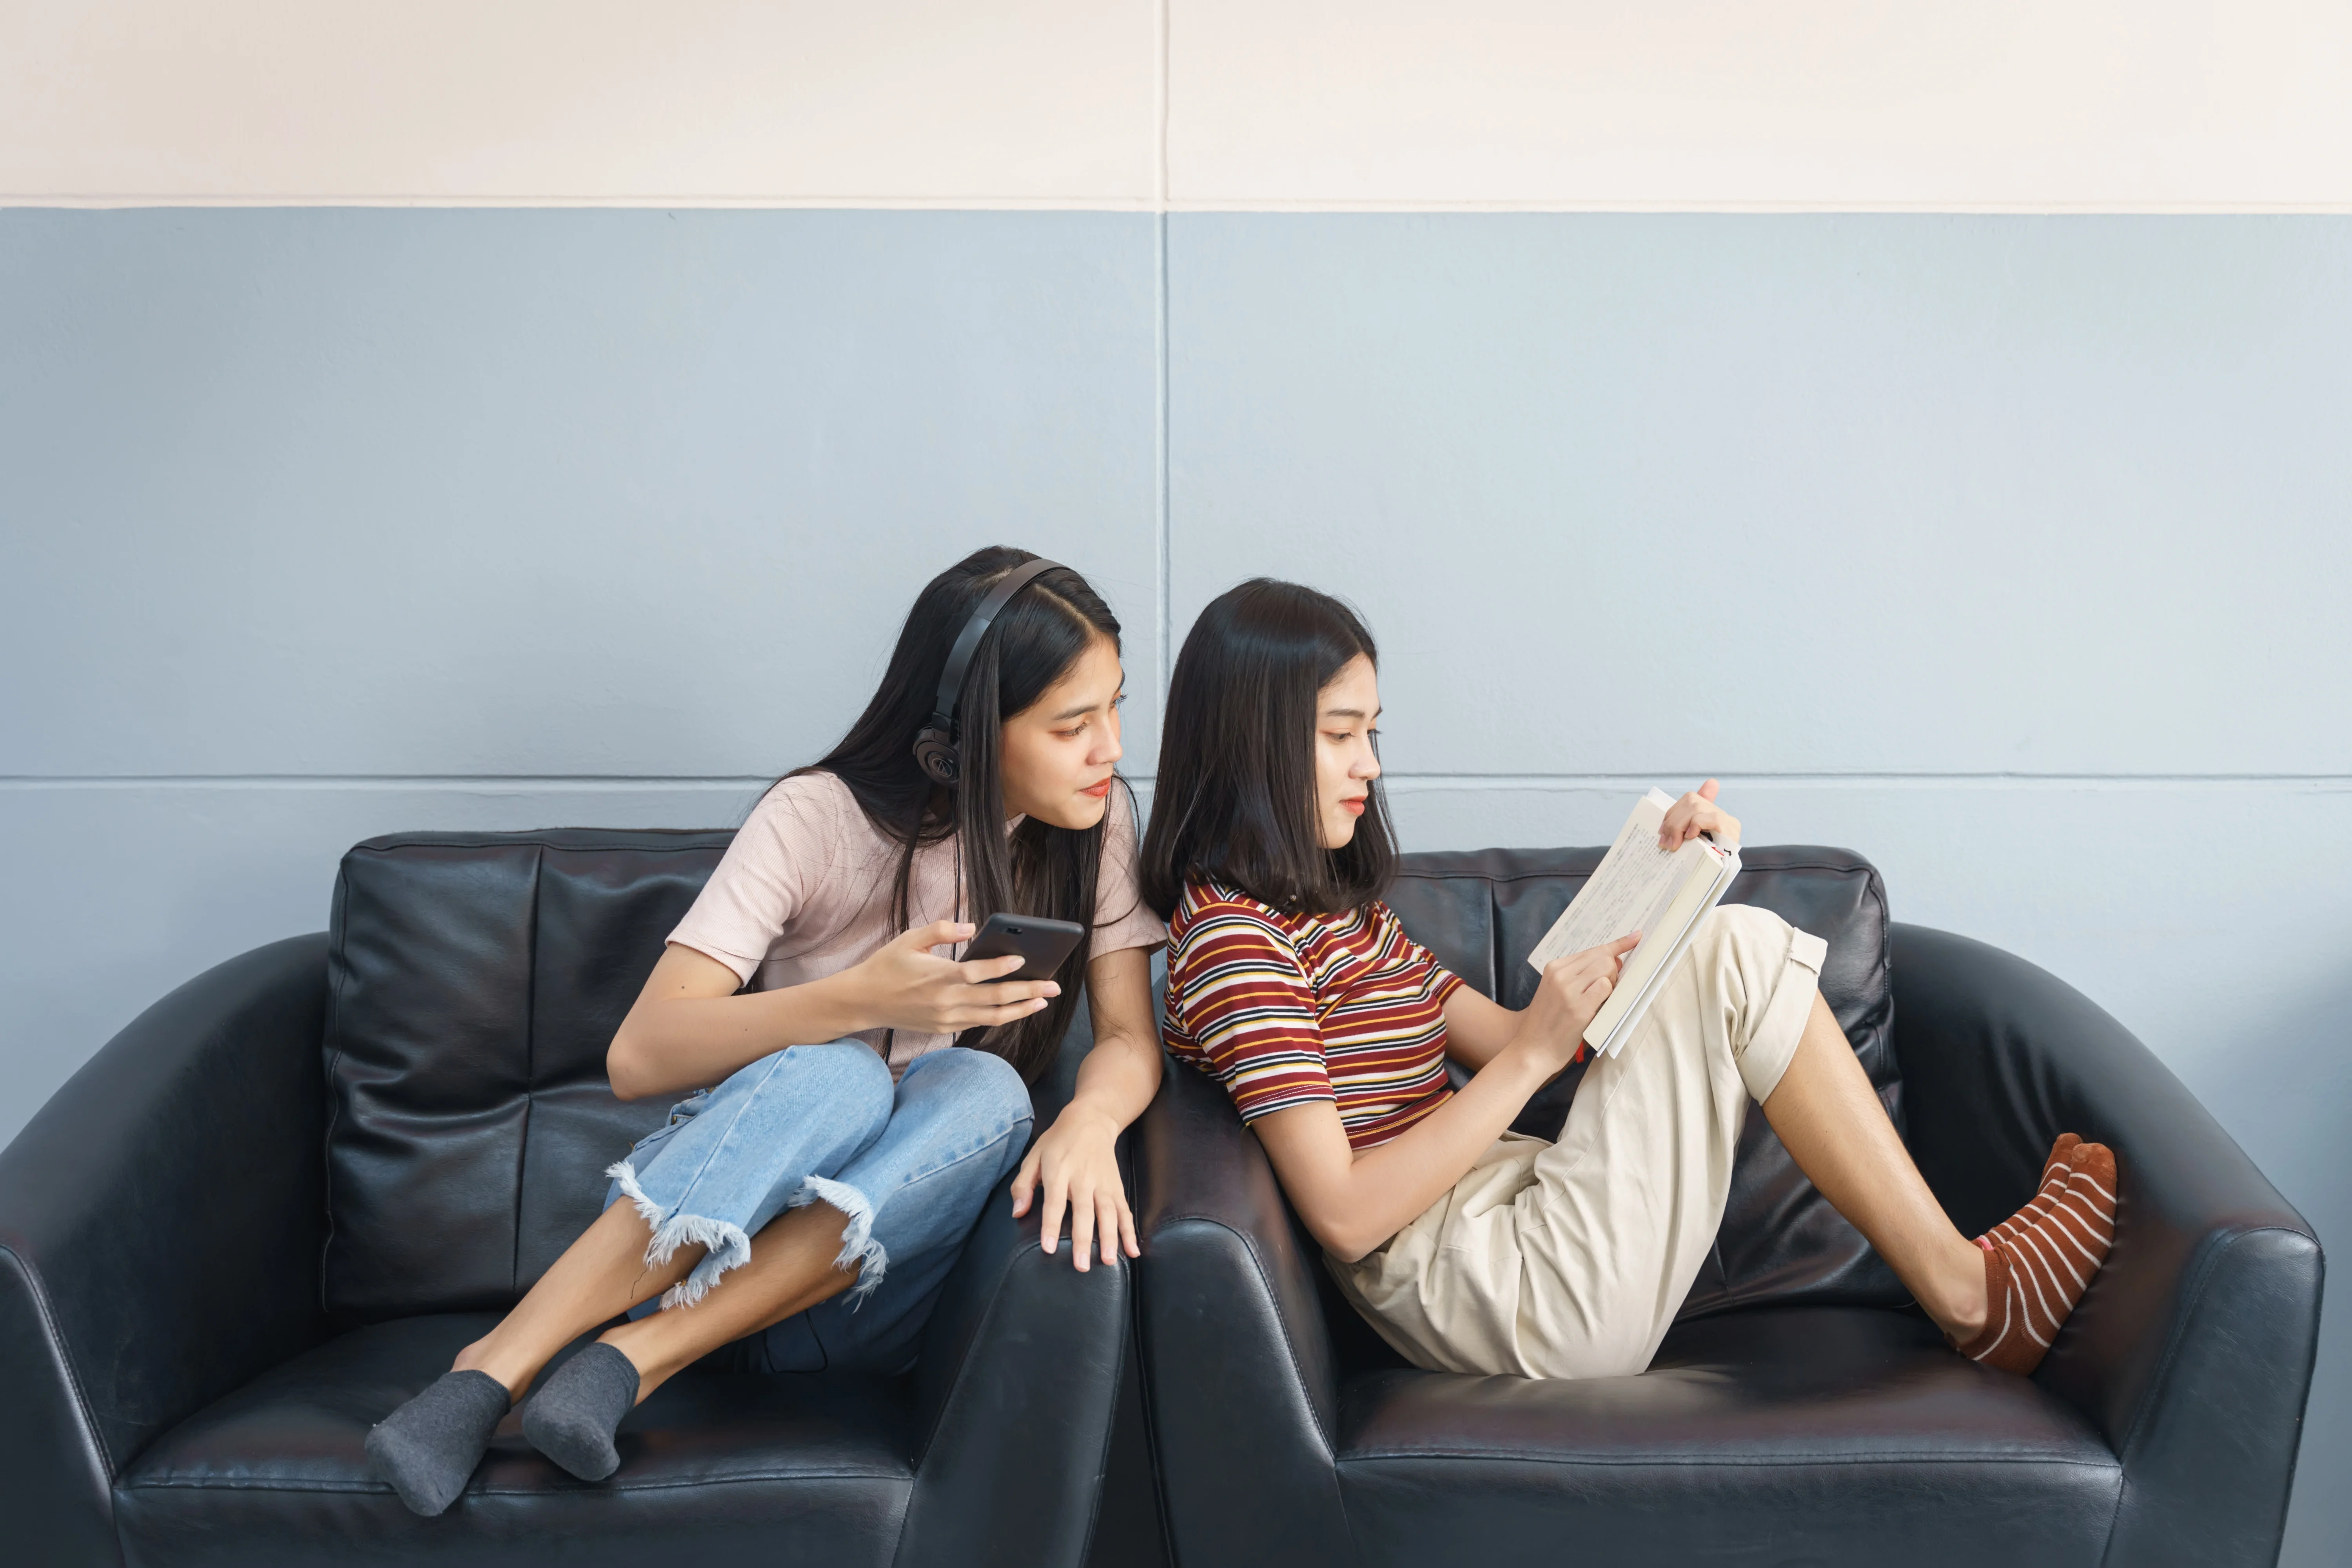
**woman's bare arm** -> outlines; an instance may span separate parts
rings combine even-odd
[[[1486,1067],[1507,1046],[1520,1026],[1521,1014],[1496,1003],[1465,984],[1456,988],[1444,1005],[1444,1014],[1447,1035],[1447,1056],[1475,1070]]]
[[[1286,1195],[1319,1244],[1340,1260],[1352,1263],[1382,1244],[1443,1195],[1508,1126],[1536,1089],[1564,1068],[1587,1024],[1605,999],[1634,938],[1560,958],[1548,968],[1529,1009],[1517,1015],[1496,1007],[1515,1026],[1469,1083],[1433,1112],[1387,1143],[1358,1154],[1350,1148],[1336,1106],[1325,1101],[1274,1112],[1253,1122]]]
[[[827,1042],[866,1030],[888,1026],[930,1035],[1004,1023],[1040,1010],[1059,988],[1051,982],[1002,982],[1024,962],[1020,955],[963,963],[937,956],[930,949],[971,938],[971,924],[943,921],[904,933],[848,970],[815,981],[761,993],[736,994],[740,983],[733,970],[700,952],[674,943],[667,947],[607,1050],[608,1078],[616,1097],[630,1100],[716,1084],[752,1061],[790,1046]]]
[[[1149,995],[1150,948],[1132,948],[1099,955],[1087,965],[1087,992],[1095,1043],[1081,1065],[1072,1100],[1034,1143],[1012,1184],[1013,1215],[1025,1215],[1033,1201],[1041,1198],[1042,1247],[1050,1255],[1055,1248],[1066,1203],[1070,1213],[1073,1264],[1087,1271],[1096,1245],[1103,1263],[1113,1263],[1118,1250],[1139,1257],[1131,1212],[1116,1159],[1116,1140],[1150,1103],[1159,1086],[1163,1064]]]

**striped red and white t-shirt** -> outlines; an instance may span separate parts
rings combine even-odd
[[[1245,1122],[1302,1103],[1335,1102],[1352,1147],[1360,1151],[1390,1141],[1448,1098],[1443,1003],[1462,982],[1408,936],[1385,902],[1339,914],[1286,914],[1226,885],[1190,883],[1170,922],[1166,1035],[1170,1049],[1222,1082]]]

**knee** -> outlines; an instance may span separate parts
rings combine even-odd
[[[909,1079],[920,1071],[929,1091],[950,1096],[976,1121],[1008,1127],[1033,1119],[1031,1096],[1018,1071],[1003,1058],[984,1051],[951,1047],[930,1052],[917,1058],[907,1070]]]
[[[775,1087],[795,1097],[819,1100],[846,1120],[877,1132],[889,1121],[895,1086],[887,1065],[879,1054],[863,1043],[855,1040],[791,1047],[784,1054],[786,1070],[770,1079]]]
[[[1748,905],[1718,904],[1706,915],[1694,937],[1693,948],[1727,967],[1746,972],[1758,972],[1758,965],[1769,965],[1774,973],[1789,949],[1790,927],[1781,917],[1767,910]]]

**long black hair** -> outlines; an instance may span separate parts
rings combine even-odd
[[[1185,639],[1169,689],[1151,817],[1139,857],[1143,899],[1164,919],[1172,913],[1188,881],[1217,879],[1284,911],[1329,913],[1361,908],[1382,895],[1395,874],[1399,851],[1377,780],[1349,843],[1332,850],[1319,843],[1315,751],[1318,693],[1356,657],[1377,662],[1375,644],[1359,617],[1342,601],[1299,584],[1262,578],[1242,583],[1204,608]]]
[[[1051,567],[1016,593],[996,616],[967,666],[956,720],[961,784],[952,791],[931,781],[912,756],[916,733],[929,721],[950,647],[988,590],[1013,568],[1036,558],[1032,552],[997,545],[976,552],[931,580],[916,597],[877,691],[847,733],[824,758],[795,773],[827,772],[844,782],[876,830],[900,847],[890,917],[900,932],[910,927],[909,891],[917,849],[955,837],[969,900],[959,917],[979,923],[1000,910],[1097,925],[1097,887],[1109,812],[1091,829],[1067,830],[1031,816],[1008,837],[1000,769],[1002,721],[1026,710],[1064,676],[1099,637],[1119,646],[1120,624],[1082,576],[1066,567]],[[1055,975],[1062,992],[1042,1011],[993,1029],[967,1031],[957,1041],[1002,1055],[1033,1084],[1051,1063],[1076,1004],[1088,952],[1083,942]]]

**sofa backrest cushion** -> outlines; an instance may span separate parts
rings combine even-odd
[[[1685,1317],[1768,1302],[1897,1305],[1910,1299],[1885,1265],[1798,1171],[1758,1108],[1750,1106],[1718,1239],[1682,1310]],[[1538,978],[1524,959],[1597,867],[1602,848],[1408,854],[1389,899],[1409,932],[1473,985],[1510,1007],[1526,1006]],[[1724,900],[1764,907],[1828,943],[1822,990],[1898,1129],[1902,1126],[1901,1088],[1893,1054],[1888,921],[1885,887],[1874,867],[1849,850],[1805,847],[1743,848],[1743,871]],[[1556,1137],[1582,1070],[1580,1067],[1541,1094],[1517,1126],[1541,1136]]]
[[[603,1059],[613,1035],[677,923],[717,864],[731,833],[568,829],[523,834],[415,834],[370,839],[345,856],[334,900],[330,944],[330,1009],[323,1046],[329,1093],[326,1163],[329,1230],[321,1281],[326,1310],[346,1321],[510,1306],[598,1213],[605,1184],[601,1172],[667,1114],[667,1097],[624,1104],[610,1094]]]

